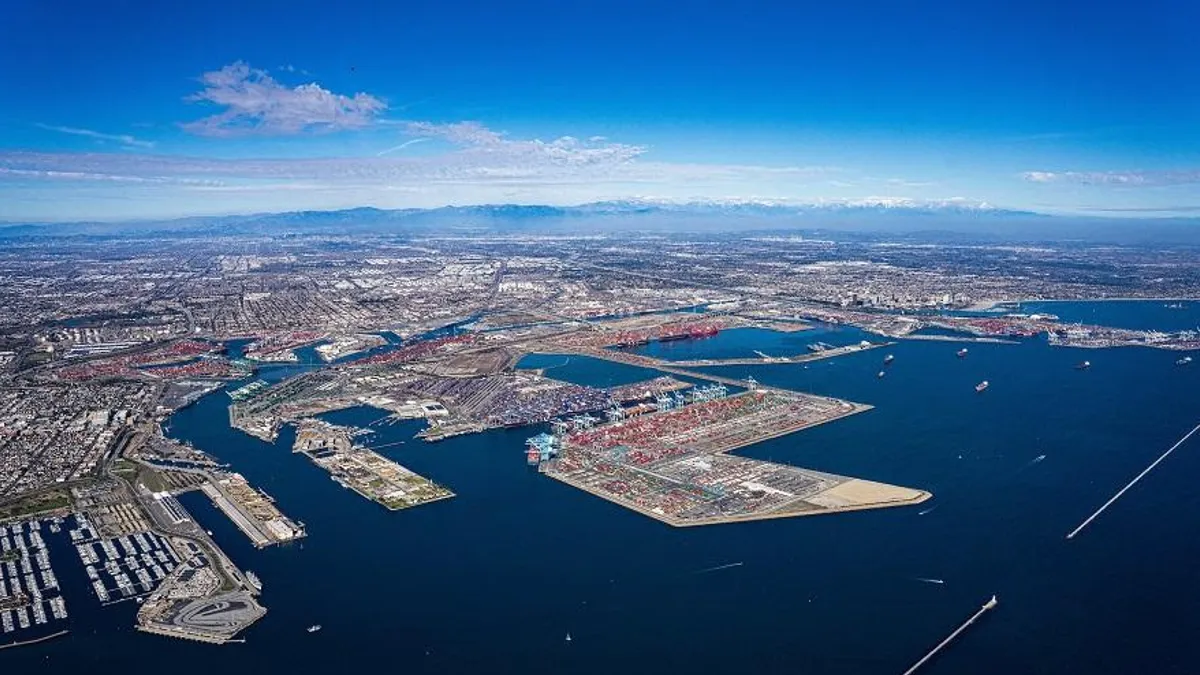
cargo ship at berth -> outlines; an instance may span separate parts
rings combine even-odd
[[[668,332],[660,333],[657,337],[658,342],[667,342],[688,339],[699,339],[716,336],[720,330],[714,326],[706,325],[704,326],[698,326],[686,327]]]

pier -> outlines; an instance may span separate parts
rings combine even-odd
[[[991,599],[982,606],[978,611],[946,638],[912,666],[903,673],[903,675],[912,675],[918,671],[922,666],[934,657],[954,640],[985,613],[995,608],[999,602],[994,594]]]
[[[38,638],[10,643],[5,645],[0,645],[0,650],[8,649],[36,644],[48,641],[68,634],[69,630],[62,630],[55,633]]]
[[[754,358],[702,359],[675,361],[669,363],[677,367],[703,367],[740,365],[793,364],[806,363],[893,345],[895,342],[858,344],[839,347],[834,347],[796,356],[762,356]]]

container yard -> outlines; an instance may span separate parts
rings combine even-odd
[[[263,337],[247,345],[244,350],[244,358],[256,361],[271,362],[297,362],[298,358],[294,350],[321,340],[325,338],[327,334],[317,331],[291,331],[271,335]]]
[[[529,439],[527,461],[549,476],[674,526],[688,526],[917,504],[932,496],[927,492],[729,455],[729,451],[867,410],[870,406],[829,398],[760,388],[731,396],[719,384],[695,389],[686,396],[664,396],[654,413],[597,424],[578,419],[552,425],[555,433]]]
[[[669,376],[662,376],[649,380],[611,388],[607,391],[614,402],[625,403],[649,399],[664,393],[679,391],[691,387],[691,383],[685,382]]]
[[[613,403],[607,391],[546,378],[533,373],[518,373],[465,378],[420,377],[403,383],[387,393],[394,398],[406,397],[438,400],[451,414],[450,422],[459,421],[473,422],[484,428],[516,426],[545,422],[557,416],[601,410]]]

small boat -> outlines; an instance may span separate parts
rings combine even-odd
[[[1090,361],[1085,360],[1075,366],[1075,370],[1085,370],[1091,367]]]
[[[879,371],[877,374],[877,378],[881,378],[885,377],[886,373],[886,371]]]
[[[975,391],[980,393],[987,389],[990,386],[988,381],[984,380],[975,386]]]
[[[314,633],[320,631],[323,627],[319,624],[315,624],[310,626],[305,630],[309,633]]]
[[[890,354],[889,354],[884,357],[883,363],[886,365],[890,364],[894,359],[894,355]]]
[[[1176,365],[1181,365],[1179,366],[1190,364],[1194,359],[1190,356],[1186,356],[1176,361]]]
[[[569,632],[566,634],[565,641],[567,642],[571,642],[572,640],[572,638]]]
[[[962,348],[956,352],[957,357],[962,358],[966,357],[968,353],[968,349],[966,348]]]

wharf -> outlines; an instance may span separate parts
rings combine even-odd
[[[934,341],[944,342],[967,343],[1006,344],[1020,344],[1018,340],[980,336],[975,336],[927,335],[909,334],[901,337],[905,340]]]
[[[693,370],[697,367],[713,367],[735,365],[765,365],[809,362],[851,354],[896,344],[895,342],[883,342],[836,347],[793,357],[779,357],[677,361],[668,361],[644,355],[599,347],[546,345],[529,352],[540,354],[576,354],[624,364],[642,367],[688,378],[699,379],[745,389],[747,380],[734,378]]]
[[[811,362],[888,346],[896,344],[895,342],[884,342],[882,343],[858,344],[831,348],[805,354],[793,356],[763,356],[752,358],[706,359],[673,361],[669,363],[676,367],[698,367],[744,365],[785,364],[795,364]]]
[[[299,422],[292,452],[306,455],[313,463],[330,473],[332,479],[341,485],[394,511],[455,497],[452,491],[366,448],[353,444],[351,428],[330,424],[321,420],[306,419]]]
[[[237,474],[229,474],[221,478],[210,476],[210,481],[201,485],[201,489],[210,499],[252,542],[257,549],[305,537],[304,529],[281,514],[264,494],[256,491]]]
[[[544,464],[545,475],[668,524],[681,527],[911,505],[930,499],[929,492],[731,455],[733,450],[868,410],[871,406],[792,392],[760,389],[568,433],[560,438],[558,456]]]

